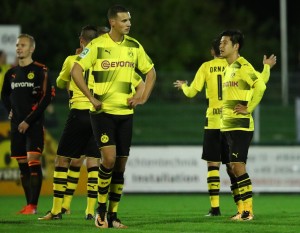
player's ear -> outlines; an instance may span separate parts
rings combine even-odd
[[[113,19],[109,19],[109,24],[112,26],[110,27],[114,27],[115,23],[115,19],[111,18]]]
[[[238,52],[239,50],[240,45],[238,43],[237,42],[235,45],[234,43],[234,47]]]
[[[31,53],[33,53],[35,49],[35,47],[31,47],[30,50]]]

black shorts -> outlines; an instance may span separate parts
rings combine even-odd
[[[99,149],[96,144],[96,142],[94,138],[90,119],[89,110],[85,110],[71,109],[68,116],[58,147],[57,152],[58,155],[70,158],[79,158],[83,155],[89,157],[100,158],[100,153]]]
[[[229,150],[227,142],[225,136],[221,133],[219,129],[205,129],[204,131],[203,148],[202,159],[207,161],[208,162],[221,162],[224,164],[230,163],[228,155]]]
[[[230,162],[241,162],[246,163],[248,155],[248,152],[253,135],[253,131],[246,131],[237,130],[233,131],[225,131],[224,134],[228,143],[229,147],[229,156]]]
[[[133,114],[127,115],[113,115],[105,113],[101,113],[97,114],[91,114],[91,121],[95,138],[96,138],[97,144],[100,148],[113,145],[116,146],[116,150],[117,156],[129,156],[129,153],[131,144],[132,136],[133,118]]]
[[[25,158],[27,157],[27,153],[36,153],[41,154],[43,150],[44,146],[44,128],[42,123],[38,122],[32,123],[25,133],[25,134],[19,132],[18,129],[18,124],[11,122],[11,157],[16,158]]]

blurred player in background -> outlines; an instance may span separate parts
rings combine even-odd
[[[6,51],[0,50],[0,99],[1,97],[1,92],[3,84],[5,74],[11,67],[11,65],[7,64],[7,56],[5,52]],[[7,121],[8,119],[8,114],[1,99],[0,100],[0,121]]]
[[[220,131],[220,124],[223,101],[222,92],[222,82],[225,68],[228,64],[226,60],[220,56],[220,52],[219,48],[220,42],[220,38],[213,40],[211,48],[211,55],[215,58],[202,64],[197,72],[195,78],[189,87],[186,81],[178,80],[174,83],[174,87],[182,90],[186,97],[192,98],[205,87],[206,98],[208,107],[207,106],[206,117],[204,132],[203,148],[202,159],[207,161],[207,182],[211,208],[206,216],[221,216],[219,195],[220,187],[220,177],[219,170],[221,162],[227,166],[227,172],[233,183],[236,182],[229,165],[228,150],[228,146],[225,138]],[[270,69],[276,62],[276,57],[272,54],[268,59],[265,55],[263,61],[264,67],[263,72],[259,75],[267,82],[270,75]],[[233,187],[236,193],[235,184]]]
[[[202,64],[198,70],[193,81],[190,86],[187,85],[187,81],[178,80],[174,83],[174,87],[181,89],[185,95],[190,98],[195,97],[197,93],[202,91],[202,90],[205,85],[205,89],[207,104],[206,118],[204,130],[203,149],[202,157],[207,163],[208,170],[207,175],[208,192],[209,192],[211,208],[207,216],[217,216],[221,215],[219,204],[220,178],[219,171],[220,163],[229,164],[228,155],[228,147],[225,139],[220,132],[220,117],[222,105],[222,79],[225,68],[227,66],[227,62],[224,58],[220,57],[220,49],[219,51],[220,38],[213,40],[211,48],[211,55],[215,58]]]
[[[25,194],[27,205],[18,213],[23,214],[37,214],[37,207],[43,179],[41,164],[41,157],[44,146],[44,114],[45,110],[50,103],[55,93],[51,86],[46,66],[37,62],[32,60],[32,55],[35,49],[35,39],[30,35],[26,34],[22,34],[18,36],[16,44],[16,50],[18,61],[18,65],[8,70],[5,76],[1,96],[6,108],[9,113],[9,117],[11,121],[11,157],[17,159],[20,170],[21,181]]]
[[[75,84],[70,75],[70,72],[75,60],[78,55],[71,55],[66,58],[61,71],[57,80],[57,87],[68,90],[69,96],[69,102],[70,112],[61,138],[59,142],[55,163],[54,180],[53,187],[54,191],[53,204],[52,209],[44,216],[39,218],[39,220],[53,220],[62,218],[61,213],[70,213],[70,206],[72,198],[78,184],[80,173],[80,169],[86,157],[86,165],[88,173],[87,192],[87,206],[85,212],[85,219],[89,220],[94,218],[94,211],[97,200],[97,187],[98,173],[100,157],[100,153],[93,135],[90,121],[89,110],[92,105]],[[82,28],[79,38],[80,48],[76,50],[76,54],[79,54],[89,42],[100,35],[109,31],[109,29],[105,27],[98,28],[94,26],[88,25]],[[94,79],[91,70],[84,71],[84,80],[91,89]]]

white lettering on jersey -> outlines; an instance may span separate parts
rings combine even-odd
[[[11,85],[11,89],[22,87],[34,87],[34,83],[27,82],[23,82],[17,83],[12,82]]]

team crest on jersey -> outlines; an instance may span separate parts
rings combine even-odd
[[[103,134],[100,139],[101,142],[103,143],[107,143],[109,141],[109,137],[105,134]]]
[[[133,49],[131,47],[128,52],[128,56],[131,57],[133,57]]]
[[[35,76],[33,71],[32,71],[28,73],[27,78],[31,80],[31,79],[35,78],[33,77]]]
[[[79,57],[82,58],[83,58],[88,54],[90,50],[88,48],[84,48],[84,50],[80,53]]]

